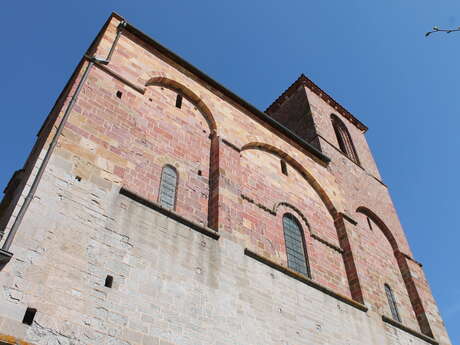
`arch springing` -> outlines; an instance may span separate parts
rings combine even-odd
[[[401,319],[398,310],[397,305],[393,292],[391,288],[388,284],[385,284],[384,287],[391,313],[394,320],[401,323]]]
[[[283,227],[285,242],[287,258],[288,267],[293,270],[297,272],[306,276],[310,277],[310,274],[306,252],[305,243],[301,225],[295,217],[291,213],[286,213],[283,217]]]
[[[177,171],[173,166],[169,165],[165,165],[162,170],[160,185],[159,192],[159,202],[162,207],[169,209],[174,210],[176,201],[177,181]]]
[[[337,115],[333,114],[332,113],[331,118],[332,124],[336,135],[340,150],[349,158],[357,164],[360,165],[360,162],[357,154],[352,140],[349,132],[347,128],[343,122],[339,119]]]

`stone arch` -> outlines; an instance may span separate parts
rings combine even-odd
[[[363,206],[357,208],[356,212],[364,214],[374,222],[382,232],[390,244],[393,250],[407,293],[420,328],[423,334],[433,337],[433,334],[421,299],[416,285],[406,258],[404,254],[400,250],[397,242],[390,230],[382,220],[381,218],[377,216],[374,212]]]
[[[336,114],[331,114],[331,120],[333,127],[339,146],[340,150],[349,158],[357,164],[360,165],[360,161],[351,136],[346,126],[340,118]]]
[[[145,86],[164,86],[171,89],[179,92],[192,102],[198,108],[205,118],[207,122],[211,133],[211,137],[217,135],[217,125],[213,115],[211,111],[207,105],[203,101],[201,97],[199,96],[187,86],[163,74],[159,74],[156,76],[151,77],[146,83]]]
[[[391,245],[394,252],[399,252],[399,249],[398,244],[396,240],[390,230],[386,225],[374,212],[367,208],[362,206],[361,206],[357,208],[356,212],[361,213],[365,215],[371,219],[378,227],[383,233]]]
[[[163,86],[180,93],[195,105],[199,110],[205,119],[210,129],[210,137],[211,141],[210,150],[209,175],[209,182],[208,186],[209,191],[208,204],[208,227],[209,227],[217,231],[219,226],[218,221],[219,183],[219,139],[217,133],[217,125],[214,117],[210,109],[198,94],[189,87],[182,83],[169,77],[165,73],[155,72],[150,77],[145,84],[147,86]]]
[[[273,210],[276,213],[281,206],[283,206],[290,209],[296,213],[302,220],[310,233],[311,235],[311,228],[309,223],[307,219],[304,215],[298,208],[294,206],[289,203],[285,202],[279,202],[274,205]]]
[[[343,250],[342,255],[343,260],[351,295],[354,300],[360,303],[364,303],[363,294],[350,242],[343,217],[341,212],[338,211],[325,191],[313,175],[309,172],[296,160],[288,154],[273,145],[259,142],[251,142],[241,147],[241,152],[250,149],[261,150],[277,156],[289,163],[312,187],[318,195],[326,207],[332,217],[336,230],[341,249]]]
[[[302,165],[289,155],[283,151],[272,145],[258,142],[252,142],[245,145],[241,148],[241,152],[245,150],[253,149],[260,150],[273,154],[279,157],[288,163],[298,172],[299,172],[312,187],[318,195],[325,205],[334,220],[338,217],[338,211],[325,191],[313,176]]]

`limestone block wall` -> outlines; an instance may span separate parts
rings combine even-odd
[[[311,344],[426,344],[428,343],[384,322],[378,313],[361,310],[307,285],[244,254],[245,247],[223,233],[218,240],[202,234],[119,193],[119,186],[84,180],[76,181],[72,172],[64,168],[60,157],[55,157],[32,205],[14,247],[15,256],[0,276],[2,291],[0,315],[0,329],[32,344],[175,344]],[[21,320],[26,307],[38,309],[33,326],[22,325]],[[114,277],[113,288],[103,287],[107,273]]]
[[[0,312],[0,334],[12,335],[35,344],[59,343],[64,344],[292,344],[451,344],[421,269],[413,260],[386,186],[381,183],[365,138],[356,128],[350,127],[363,167],[359,167],[330,145],[321,144],[322,151],[331,159],[330,163],[258,116],[225,91],[198,78],[185,63],[180,64],[133,29],[122,32],[109,65],[95,63],[76,102],[34,198],[12,246],[13,260],[0,272],[0,284],[3,290]],[[312,280],[287,269],[281,218],[288,211],[300,220],[307,244]],[[78,69],[38,137],[40,145],[27,162],[29,186],[47,146],[82,73]],[[177,203],[173,212],[157,207],[161,170],[166,163],[178,170]],[[121,18],[113,14],[89,52],[104,57],[112,46]],[[391,282],[401,309],[403,326],[381,318],[383,314],[390,317],[382,283]],[[330,106],[311,96],[312,119],[324,123]],[[8,232],[28,188],[24,181],[25,189],[18,189],[17,201],[3,217]],[[20,323],[27,307],[37,308],[37,315],[31,327]],[[103,287],[106,275],[114,276],[114,287]],[[436,340],[420,335],[428,324]],[[281,173],[280,160],[286,162],[288,176]],[[367,229],[367,218],[371,217],[376,229]],[[183,96],[181,107],[176,106],[177,95]],[[84,58],[80,68],[89,63]]]

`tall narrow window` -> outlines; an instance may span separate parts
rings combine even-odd
[[[331,119],[335,133],[336,135],[340,150],[349,158],[357,164],[359,165],[360,163],[359,159],[357,154],[352,140],[347,128],[343,122],[334,114],[332,114]]]
[[[288,176],[287,164],[286,163],[284,160],[281,160],[281,170],[284,175]]]
[[[176,106],[177,108],[181,108],[182,104],[182,95],[178,94],[176,98]]]
[[[392,290],[388,284],[385,284],[384,287],[385,287],[385,291],[387,296],[388,302],[392,316],[392,318],[396,321],[401,322],[401,321],[397,307],[396,301],[394,296]]]
[[[175,207],[176,194],[177,184],[177,172],[175,168],[169,165],[165,165],[163,168],[161,178],[159,193],[159,201],[160,205],[168,209],[174,209]]]
[[[288,267],[301,274],[308,276],[310,276],[302,231],[302,229],[299,223],[295,217],[291,213],[286,213],[283,217],[283,226],[286,250],[287,255]]]

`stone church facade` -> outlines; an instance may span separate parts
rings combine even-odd
[[[117,14],[112,14],[82,59],[39,132],[35,145],[23,168],[15,173],[7,187],[0,209],[0,232],[2,248],[0,252],[0,344],[221,345],[288,345],[451,344],[420,263],[414,259],[386,185],[382,181],[365,137],[367,127],[303,74],[263,113],[128,23]]]

